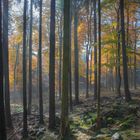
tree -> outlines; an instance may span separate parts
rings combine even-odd
[[[50,58],[49,62],[50,60],[49,69],[49,127],[50,129],[54,129],[55,127],[55,5],[56,1],[55,0],[51,0],[51,9],[50,24]]]
[[[60,25],[59,30],[59,98],[61,99],[62,85],[62,35],[63,37],[62,32],[63,28],[62,21],[63,17],[61,12],[60,22],[59,27]]]
[[[96,16],[97,18],[96,13],[96,0],[93,1],[94,13],[94,99],[98,98],[97,97],[97,20]]]
[[[100,0],[98,0],[98,82],[97,86],[98,84],[97,91],[97,129],[100,129],[101,125],[101,121],[100,118],[101,120],[100,116],[101,118],[100,113],[100,96],[101,82],[101,9]]]
[[[62,90],[62,97],[61,114],[61,139],[66,139],[68,138],[69,130],[69,125],[68,114],[69,98],[69,87],[68,89],[69,85],[69,62],[70,62],[69,60],[70,56],[69,58],[70,52],[69,54],[70,46],[70,7],[71,3],[70,5],[70,0],[65,0],[64,3],[64,30],[63,47],[63,73]]]
[[[74,53],[75,59],[74,57],[75,61],[74,63],[75,69],[75,74],[74,72],[75,76],[75,100],[76,104],[79,103],[79,56],[78,41],[78,30],[77,32],[78,28],[78,15],[77,4],[77,0],[75,0],[74,3]]]
[[[73,105],[72,92],[72,66],[71,57],[72,53],[71,49],[71,45],[72,31],[71,32],[72,28],[72,1],[70,1],[70,41],[69,54],[69,97],[70,111],[74,110],[73,109]]]
[[[136,82],[136,71],[137,67],[136,63],[137,59],[136,56],[136,52],[137,48],[136,50],[137,46],[137,31],[136,30],[137,26],[137,22],[136,20],[135,27],[135,38],[134,51],[134,80],[133,78],[134,82],[134,89],[138,88],[137,87]]]
[[[126,101],[130,101],[131,99],[130,90],[129,92],[128,77],[128,73],[127,58],[126,51],[125,36],[125,32],[124,17],[124,0],[120,0],[120,10],[121,24],[121,32],[122,46],[122,50],[123,64],[123,73],[124,83],[125,97]]]
[[[11,112],[10,105],[10,92],[9,77],[9,60],[8,45],[8,0],[4,0],[3,3],[3,26],[4,24],[3,33],[3,43],[4,47],[3,50],[5,55],[4,56],[4,81],[5,81],[4,83],[5,99],[5,103],[6,119],[6,126],[10,128],[12,128]]]
[[[62,87],[62,52],[63,38],[63,9],[62,11],[63,7],[63,1],[61,0],[59,1],[57,2],[59,2],[58,5],[59,9],[58,9],[60,13],[59,21],[58,25],[58,29],[59,43],[59,99],[61,99]]]
[[[38,64],[39,62],[39,107],[40,121],[39,120],[40,124],[43,124],[44,123],[43,118],[43,104],[42,89],[42,0],[40,0],[40,5],[39,20],[40,18],[39,23],[39,53],[38,51],[39,58],[38,56],[39,60]]]
[[[86,52],[86,98],[90,97],[89,96],[89,52],[90,38],[90,29],[89,16],[89,10],[90,12],[89,8],[89,4],[88,2],[87,11],[87,20],[88,24],[87,29],[88,27],[87,32],[87,36],[88,40],[87,38]]]
[[[27,14],[26,16],[27,4],[27,0],[24,0],[24,7],[23,22],[23,136],[24,138],[28,136],[27,125],[27,93],[26,88],[27,90],[27,84],[26,86],[27,82],[27,71],[26,67],[27,63],[26,56],[26,20]]]
[[[2,54],[3,50],[2,37],[2,21],[1,23],[2,19],[2,14],[1,16],[2,10],[2,3],[0,0],[0,113],[1,111],[0,120],[0,139],[2,140],[6,140],[7,138],[6,134],[5,121],[5,114],[4,101],[4,97],[3,82],[4,81],[3,78],[4,78],[3,75],[4,75],[3,70],[3,52]]]
[[[30,3],[30,29],[29,44],[29,82],[28,97],[28,114],[31,114],[32,102],[32,30],[33,16],[33,0],[31,0]]]
[[[120,44],[121,46],[120,41],[121,41],[120,38],[120,6],[118,3],[118,7],[116,11],[117,17],[117,35],[118,33],[117,38],[118,36],[117,43],[117,58],[116,62],[117,60],[116,73],[116,77],[117,75],[116,80],[116,91],[118,96],[121,96],[121,92],[120,89],[121,85],[121,81],[120,66]]]

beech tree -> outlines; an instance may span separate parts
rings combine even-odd
[[[126,101],[130,101],[131,99],[130,90],[129,92],[128,77],[128,73],[127,58],[126,50],[125,37],[125,29],[124,18],[125,20],[124,15],[124,0],[120,0],[120,11],[121,25],[121,32],[122,46],[122,50],[123,64],[123,73],[124,83],[125,97]]]
[[[39,60],[38,59],[39,63],[38,61],[39,64],[39,109],[40,119],[40,123],[43,124],[44,123],[43,118],[43,97],[42,93],[43,95],[42,90],[42,0],[40,0],[40,4],[39,19],[40,19],[39,22],[39,49],[38,53],[39,57],[38,56]]]
[[[69,54],[70,46],[70,7],[71,3],[70,5],[70,0],[65,0],[64,3],[64,29],[63,46],[63,71],[62,88],[62,97],[61,114],[61,139],[66,139],[70,137],[68,137],[69,135],[69,120],[68,115],[69,99],[69,62],[70,62],[69,60],[70,56],[69,58],[70,52]]]
[[[26,65],[27,67],[26,52],[27,49],[26,46],[27,48],[26,43],[26,22],[27,18],[26,20],[27,15],[26,14],[27,4],[27,0],[24,0],[24,7],[23,22],[23,136],[25,139],[28,135],[27,126],[27,71],[26,67],[27,69]]]
[[[10,92],[9,77],[9,56],[8,47],[9,49],[8,44],[8,20],[9,22],[8,17],[8,0],[4,0],[3,3],[3,26],[4,24],[3,33],[3,46],[4,44],[3,53],[5,54],[4,57],[4,81],[5,81],[4,83],[5,99],[5,103],[6,119],[6,123],[7,127],[11,128],[12,126],[11,114],[10,101]]]
[[[5,114],[4,101],[4,92],[3,85],[4,87],[3,81],[4,81],[3,77],[4,79],[3,66],[4,68],[3,59],[3,51],[2,36],[2,3],[0,0],[0,113],[1,111],[0,120],[0,138],[1,140],[5,140],[7,139],[6,132],[5,118]]]
[[[28,96],[28,114],[31,114],[32,104],[32,31],[33,17],[33,0],[30,0],[30,29],[29,44],[29,81]]]
[[[78,46],[78,13],[77,4],[77,0],[75,0],[74,3],[74,55],[75,59],[74,57],[75,61],[74,62],[75,68],[74,72],[75,76],[74,75],[75,79],[75,100],[76,104],[79,103],[79,53],[78,49],[79,51]]]
[[[55,6],[56,2],[55,0],[51,0],[51,9],[50,24],[50,58],[49,62],[50,60],[49,69],[49,127],[50,129],[54,129],[55,127]]]
[[[100,0],[98,0],[98,82],[97,86],[98,84],[97,89],[97,129],[100,129],[101,125],[101,121],[100,110],[100,99],[101,85],[101,7]]]
[[[97,18],[96,14],[97,16],[96,7],[96,0],[93,1],[94,13],[94,99],[98,98],[97,97]]]

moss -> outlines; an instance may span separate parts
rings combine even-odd
[[[86,112],[78,118],[74,119],[76,120],[70,121],[70,128],[74,133],[77,129],[81,128],[86,129],[88,129],[93,126],[93,124],[97,123],[96,122],[96,117],[97,119],[96,115],[97,116],[95,113],[91,112]]]
[[[121,119],[121,123],[119,125],[121,130],[125,130],[133,126],[136,122],[136,117],[134,115],[130,115],[128,116],[122,120]]]
[[[139,132],[135,132],[135,131],[130,129],[130,130],[123,131],[122,133],[121,133],[124,139],[125,140],[139,140],[140,138],[140,133]]]

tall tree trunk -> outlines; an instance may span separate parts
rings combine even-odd
[[[72,26],[72,1],[70,1],[70,39],[69,43],[70,41],[69,54],[69,97],[70,111],[74,110],[73,109],[73,105],[72,94],[72,67],[71,56],[72,54],[71,49],[71,45],[72,31],[71,32]]]
[[[130,90],[129,92],[128,77],[128,73],[127,58],[126,50],[125,39],[125,32],[124,17],[124,0],[120,0],[120,6],[121,20],[121,27],[122,41],[122,49],[123,63],[123,73],[124,83],[125,97],[126,101],[130,101],[131,99]]]
[[[90,46],[89,48],[90,44],[90,28],[89,17],[89,13],[90,9],[89,11],[89,5],[88,8],[87,13],[88,13],[87,17],[88,27],[87,25],[88,30],[87,28],[87,35],[88,39],[87,43],[88,41],[86,48],[86,98],[90,97],[89,96],[89,52]]]
[[[26,48],[27,50],[26,45],[26,20],[27,14],[26,16],[27,4],[27,0],[24,0],[24,8],[23,23],[23,138],[26,138],[28,136],[27,125],[27,68],[26,70],[27,65],[26,54]]]
[[[62,85],[62,45],[63,47],[62,41],[63,37],[62,39],[63,35],[62,34],[63,27],[62,23],[63,19],[62,17],[63,17],[61,13],[60,22],[60,23],[59,27],[60,25],[59,30],[59,99],[61,99]]]
[[[56,2],[55,0],[51,0],[51,10],[50,25],[50,57],[49,72],[49,93],[50,91],[49,96],[49,127],[50,129],[54,129],[55,127],[55,2]]]
[[[95,3],[93,3],[94,11],[94,99],[97,99],[97,23],[96,8],[96,0],[92,1]]]
[[[19,43],[16,47],[16,57],[14,69],[14,93],[16,93],[16,87],[17,81],[16,80],[17,72],[17,68],[19,61],[19,46],[20,48]]]
[[[69,60],[70,56],[69,58],[70,42],[70,0],[65,0],[64,3],[64,32],[63,53],[63,77],[62,86],[63,84],[62,91],[62,101],[61,112],[62,110],[61,115],[61,139],[68,139],[69,137],[69,122],[68,113],[69,97],[68,99],[69,93],[69,62],[70,62]]]
[[[75,9],[74,14],[74,48],[75,62],[75,103],[78,104],[79,102],[79,56],[78,41],[78,13],[76,8],[77,0],[75,0],[74,3],[74,11]]]
[[[5,89],[4,88],[5,94],[5,103],[6,119],[6,126],[10,128],[12,128],[11,112],[10,103],[10,92],[9,77],[9,60],[8,45],[8,0],[4,0],[3,3],[3,26],[4,24],[3,31],[3,40],[4,50],[3,48],[4,52],[4,76],[5,80],[3,81],[5,81],[4,85]]]
[[[3,70],[4,65],[3,62],[3,51],[2,36],[2,21],[1,23],[2,19],[2,3],[0,0],[0,113],[1,111],[0,120],[0,139],[2,140],[6,140],[7,138],[6,134],[5,119],[5,115],[4,100],[4,91],[3,87],[4,85],[3,83],[4,79],[3,81],[4,76],[2,75],[4,75]]]
[[[90,89],[92,89],[92,58],[93,60],[92,53],[92,14],[93,12],[92,7],[92,3],[91,1],[89,6],[90,10],[90,20],[89,27],[90,25],[89,29],[89,33],[90,31],[89,36],[90,36],[89,41],[90,43],[89,52],[91,56],[90,59],[91,57],[90,62],[90,69],[89,67],[90,71],[90,79],[89,83],[90,85]]]
[[[30,3],[30,30],[29,45],[29,85],[28,89],[29,87],[28,92],[28,114],[31,114],[32,102],[32,30],[33,16],[33,0],[31,0]]]
[[[136,68],[137,70],[136,61],[137,61],[136,57],[136,53],[137,41],[137,34],[136,30],[137,26],[137,22],[136,20],[135,27],[135,38],[134,51],[134,89],[138,88],[137,87],[136,82]]]
[[[116,86],[116,91],[118,96],[121,96],[121,92],[120,89],[121,85],[121,81],[120,66],[120,40],[121,42],[120,37],[120,13],[119,15],[120,11],[120,8],[118,8],[117,13],[117,34],[118,32],[117,38],[118,36],[117,45],[117,69],[116,67],[117,71]]]
[[[98,54],[99,52],[98,57],[98,80],[97,95],[97,129],[100,129],[101,125],[101,121],[100,116],[101,118],[100,113],[100,97],[101,83],[101,11],[100,0],[98,0],[98,33],[99,31],[98,36]]]
[[[40,121],[39,119],[40,124],[43,124],[44,123],[43,116],[43,97],[42,93],[43,95],[42,90],[42,0],[40,0],[40,11],[39,15],[40,19],[39,24],[39,54],[38,52],[39,56],[39,107]]]
[[[89,43],[86,47],[86,98],[90,97],[89,96]]]

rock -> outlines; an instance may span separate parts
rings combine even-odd
[[[109,129],[107,128],[103,128],[100,130],[102,134],[110,134],[111,133]]]
[[[108,134],[98,134],[97,136],[90,139],[91,140],[110,140],[110,138]]]
[[[44,134],[44,131],[43,131],[39,129],[39,130],[36,134],[37,137],[39,137]]]
[[[112,136],[111,140],[123,140],[123,139],[119,133],[117,132]]]
[[[39,131],[44,132],[42,131],[46,131],[46,128],[44,126],[43,128],[39,128]]]

